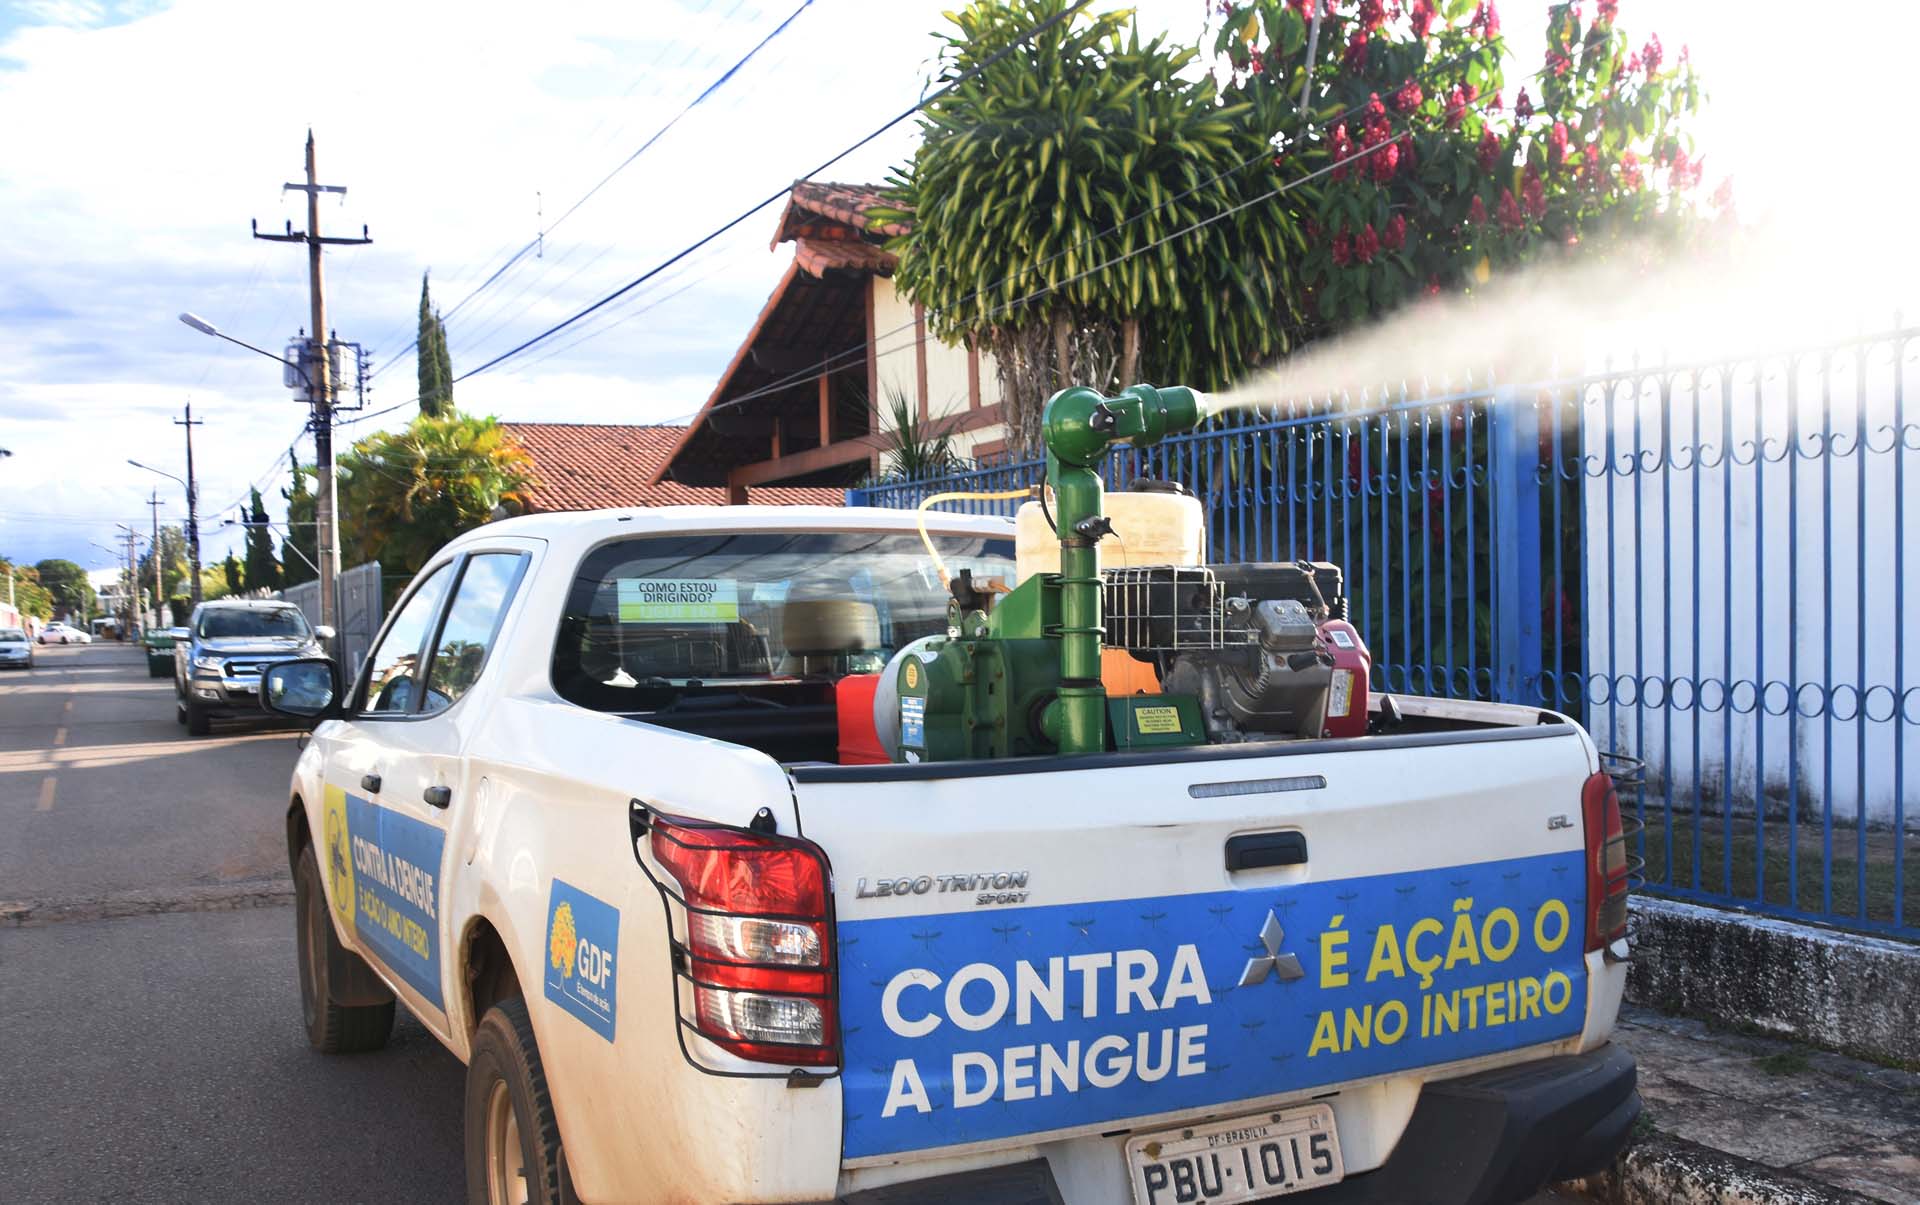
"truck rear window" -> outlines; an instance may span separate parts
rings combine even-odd
[[[646,712],[686,705],[693,695],[718,708],[733,700],[778,707],[782,691],[765,688],[831,681],[846,674],[878,672],[897,649],[917,638],[946,631],[947,597],[922,543],[914,533],[765,532],[639,537],[601,546],[586,555],[574,579],[556,643],[551,675],[557,693],[577,705],[601,711]],[[977,578],[1013,576],[1013,544],[1006,538],[936,536],[951,573],[969,567]]]

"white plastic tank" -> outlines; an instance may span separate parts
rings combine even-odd
[[[1097,544],[1102,569],[1165,565],[1202,565],[1206,560],[1205,510],[1199,500],[1188,495],[1164,491],[1112,491],[1104,495],[1104,511],[1113,524],[1114,533]],[[1016,513],[1016,568],[1022,582],[1035,573],[1059,572],[1059,538],[1048,522],[1038,502],[1023,503]]]

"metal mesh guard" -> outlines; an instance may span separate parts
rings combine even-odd
[[[1211,570],[1201,566],[1148,566],[1106,570],[1104,575],[1105,644],[1130,651],[1212,650],[1224,647],[1223,589]]]

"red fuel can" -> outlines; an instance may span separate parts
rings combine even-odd
[[[1331,619],[1319,624],[1319,632],[1328,652],[1332,655],[1334,665],[1323,729],[1324,737],[1364,736],[1368,722],[1368,696],[1371,667],[1370,654],[1355,628],[1345,620]]]

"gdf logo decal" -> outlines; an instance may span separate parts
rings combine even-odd
[[[356,918],[355,886],[349,825],[345,792],[337,786],[326,786],[324,800],[322,859],[332,898],[332,906],[346,932],[354,933]]]
[[[553,882],[549,904],[545,996],[611,1042],[614,1038],[617,1013],[616,953],[618,948],[619,910],[584,891],[556,878]]]

